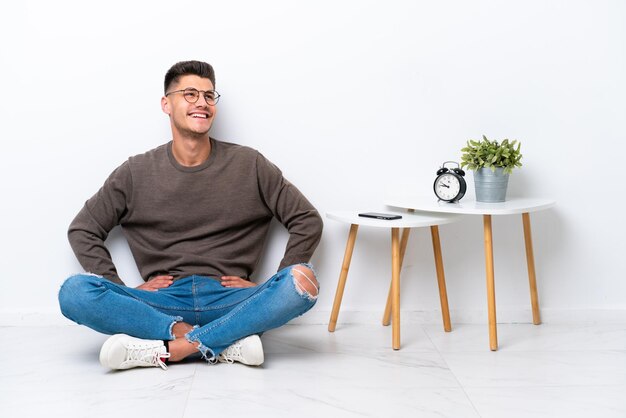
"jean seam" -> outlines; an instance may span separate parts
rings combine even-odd
[[[136,297],[133,293],[129,292],[122,288],[121,290],[128,296],[131,297],[136,300],[154,308],[183,311],[193,311],[194,309],[192,308],[188,308],[180,306],[170,306],[153,303],[144,300]]]

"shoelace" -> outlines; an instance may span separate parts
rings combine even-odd
[[[227,363],[231,364],[235,362],[235,358],[242,358],[241,349],[241,344],[236,343],[230,346],[226,351],[219,354],[216,360],[223,363]]]
[[[170,353],[156,351],[154,347],[144,347],[131,345],[127,347],[127,355],[125,361],[139,362],[154,366],[158,366],[165,370],[167,369],[167,366],[162,359],[170,357]]]

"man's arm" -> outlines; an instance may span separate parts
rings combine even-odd
[[[313,254],[321,238],[323,223],[319,214],[313,206],[296,187],[284,178],[281,171],[259,153],[257,160],[257,173],[260,191],[265,203],[275,216],[287,229],[289,233],[289,237],[284,256],[279,265],[279,270],[293,264],[308,262]]]
[[[103,276],[112,281],[120,284],[124,284],[119,277],[109,252],[104,243],[109,233],[120,221],[127,212],[127,202],[132,192],[132,178],[127,161],[119,167],[112,173],[98,192],[88,200],[70,225],[68,232],[69,242],[79,262],[86,271]]]

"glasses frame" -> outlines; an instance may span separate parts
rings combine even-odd
[[[171,94],[178,93],[195,92],[197,93],[196,100],[190,101],[184,93],[183,98],[189,103],[194,104],[198,101],[201,93],[204,98],[205,102],[209,105],[213,106],[217,104],[221,96],[216,90],[210,90],[204,91],[196,89],[192,87],[190,87],[180,90],[172,91],[165,94],[165,98],[166,97]],[[207,93],[212,93],[215,95],[212,99],[207,97]]]

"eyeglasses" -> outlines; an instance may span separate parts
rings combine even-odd
[[[185,100],[190,103],[195,103],[199,100],[200,93],[202,93],[207,104],[210,105],[214,105],[218,103],[220,96],[218,92],[213,90],[207,91],[200,91],[194,88],[185,88],[187,89],[169,92],[164,95],[167,96],[174,93],[182,93]]]

